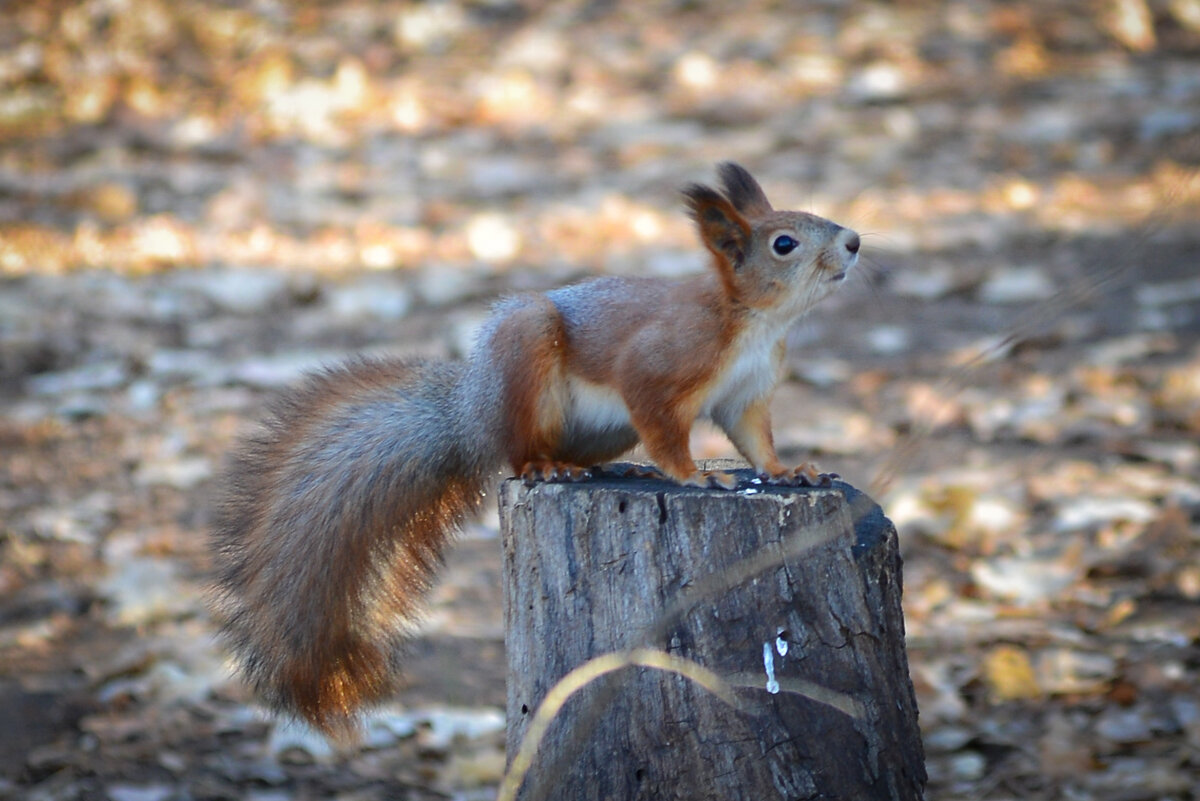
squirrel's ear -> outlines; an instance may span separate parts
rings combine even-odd
[[[717,259],[719,271],[727,278],[732,279],[732,274],[743,266],[750,247],[752,228],[731,202],[709,187],[697,184],[693,184],[685,189],[683,193],[692,217],[697,224],[702,241]]]
[[[745,168],[733,162],[725,162],[719,165],[718,170],[726,195],[735,208],[744,215],[753,217],[762,216],[772,211],[773,209],[760,185]]]

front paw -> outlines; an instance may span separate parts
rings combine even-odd
[[[705,470],[696,472],[679,482],[685,486],[731,490],[737,489],[738,484],[738,476],[726,471],[714,470]]]
[[[759,474],[759,478],[766,483],[774,485],[798,487],[830,487],[834,479],[841,478],[837,473],[819,473],[810,463],[804,463],[796,467],[776,472],[763,472]]]

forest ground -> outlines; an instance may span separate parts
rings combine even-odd
[[[1190,0],[747,3],[625,2],[189,2],[90,0],[8,6],[0,30],[0,720],[0,799],[491,798],[503,769],[503,641],[495,516],[470,527],[453,552],[409,660],[405,688],[356,749],[342,753],[256,713],[226,666],[204,607],[207,501],[223,459],[273,394],[310,368],[356,352],[460,356],[494,297],[598,274],[677,275],[706,268],[677,191],[730,158],[752,169],[777,205],[819,212],[864,233],[862,269],[791,335],[788,376],[773,406],[777,441],[788,460],[812,459],[874,495],[901,532],[909,653],[928,758],[930,799],[1197,799],[1200,778],[1200,3]],[[725,439],[701,426],[692,440],[697,456],[728,455]]]

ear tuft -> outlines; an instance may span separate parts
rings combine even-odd
[[[743,166],[732,162],[724,162],[718,166],[718,172],[726,195],[735,208],[744,215],[755,217],[762,216],[772,211],[773,209],[760,185]]]
[[[752,232],[751,226],[730,201],[711,188],[700,184],[693,184],[684,189],[683,193],[692,218],[697,224],[702,241],[715,257],[715,265],[724,282],[732,289],[734,275],[743,265],[748,254]]]

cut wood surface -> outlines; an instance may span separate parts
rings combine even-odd
[[[607,475],[578,484],[504,482],[500,499],[504,551],[509,760],[511,766],[538,706],[561,678],[591,659],[615,652],[636,663],[646,647],[699,664],[720,678],[720,686],[705,687],[670,670],[635,663],[607,673],[568,699],[549,726],[523,785],[519,798],[624,799],[914,799],[922,797],[925,774],[916,705],[904,647],[900,560],[895,529],[872,499],[847,484],[801,489],[752,485],[748,471],[738,492],[684,488],[666,482]],[[724,700],[711,690],[730,689]]]

